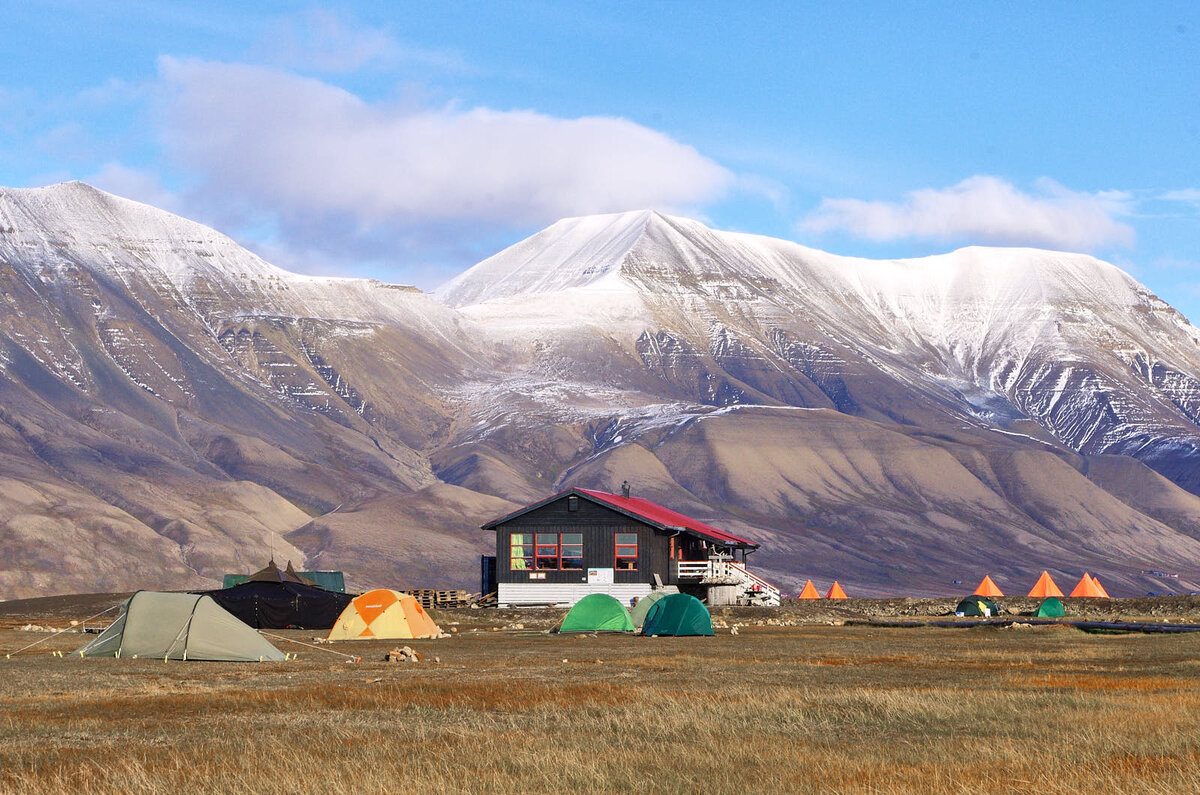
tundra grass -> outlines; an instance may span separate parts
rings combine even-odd
[[[354,665],[306,648],[296,662],[252,664],[60,659],[44,652],[0,662],[0,792],[165,792],[379,792],[411,787],[423,791],[836,792],[1078,792],[1083,788],[1127,792],[1200,791],[1200,636],[1095,636],[1068,629],[886,629],[857,626],[765,627],[705,638],[562,637],[510,632],[464,633],[449,640],[408,642],[427,656],[420,663],[384,663],[380,658],[394,643],[346,644],[364,660]],[[11,648],[29,634],[1,631],[0,643]]]

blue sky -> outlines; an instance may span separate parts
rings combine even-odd
[[[285,4],[113,2],[1,2],[7,30],[0,80],[0,184],[28,187],[77,178],[213,225],[290,270],[371,276],[429,287],[562,216],[650,207],[697,217],[715,226],[783,237],[838,253],[891,257],[938,253],[966,244],[1031,245],[1093,253],[1121,265],[1196,321],[1200,314],[1200,9],[1196,3],[562,3],[558,2]]]

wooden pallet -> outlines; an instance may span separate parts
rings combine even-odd
[[[413,589],[406,591],[413,596],[424,609],[465,607],[469,606],[474,600],[473,595],[464,590]]]

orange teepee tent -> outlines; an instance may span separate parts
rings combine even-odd
[[[1063,593],[1050,576],[1048,571],[1044,570],[1039,578],[1027,596],[1036,598],[1063,597]]]
[[[1093,584],[1101,597],[1106,598],[1110,598],[1106,590],[1101,584],[1097,577],[1091,577]]]
[[[831,599],[847,599],[848,597],[838,581],[835,580],[824,598]]]
[[[1086,571],[1079,582],[1069,595],[1072,597],[1102,597],[1104,594],[1096,585],[1089,574]]]
[[[808,580],[798,596],[799,599],[819,599],[820,597],[819,593],[816,589],[812,581]]]
[[[1005,595],[1002,592],[990,577],[990,575],[986,575],[974,592],[974,595],[989,597],[1001,597]]]

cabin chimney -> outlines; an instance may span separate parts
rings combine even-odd
[[[631,487],[629,482],[626,479],[621,485],[621,493],[622,497],[628,499],[630,496]]]

